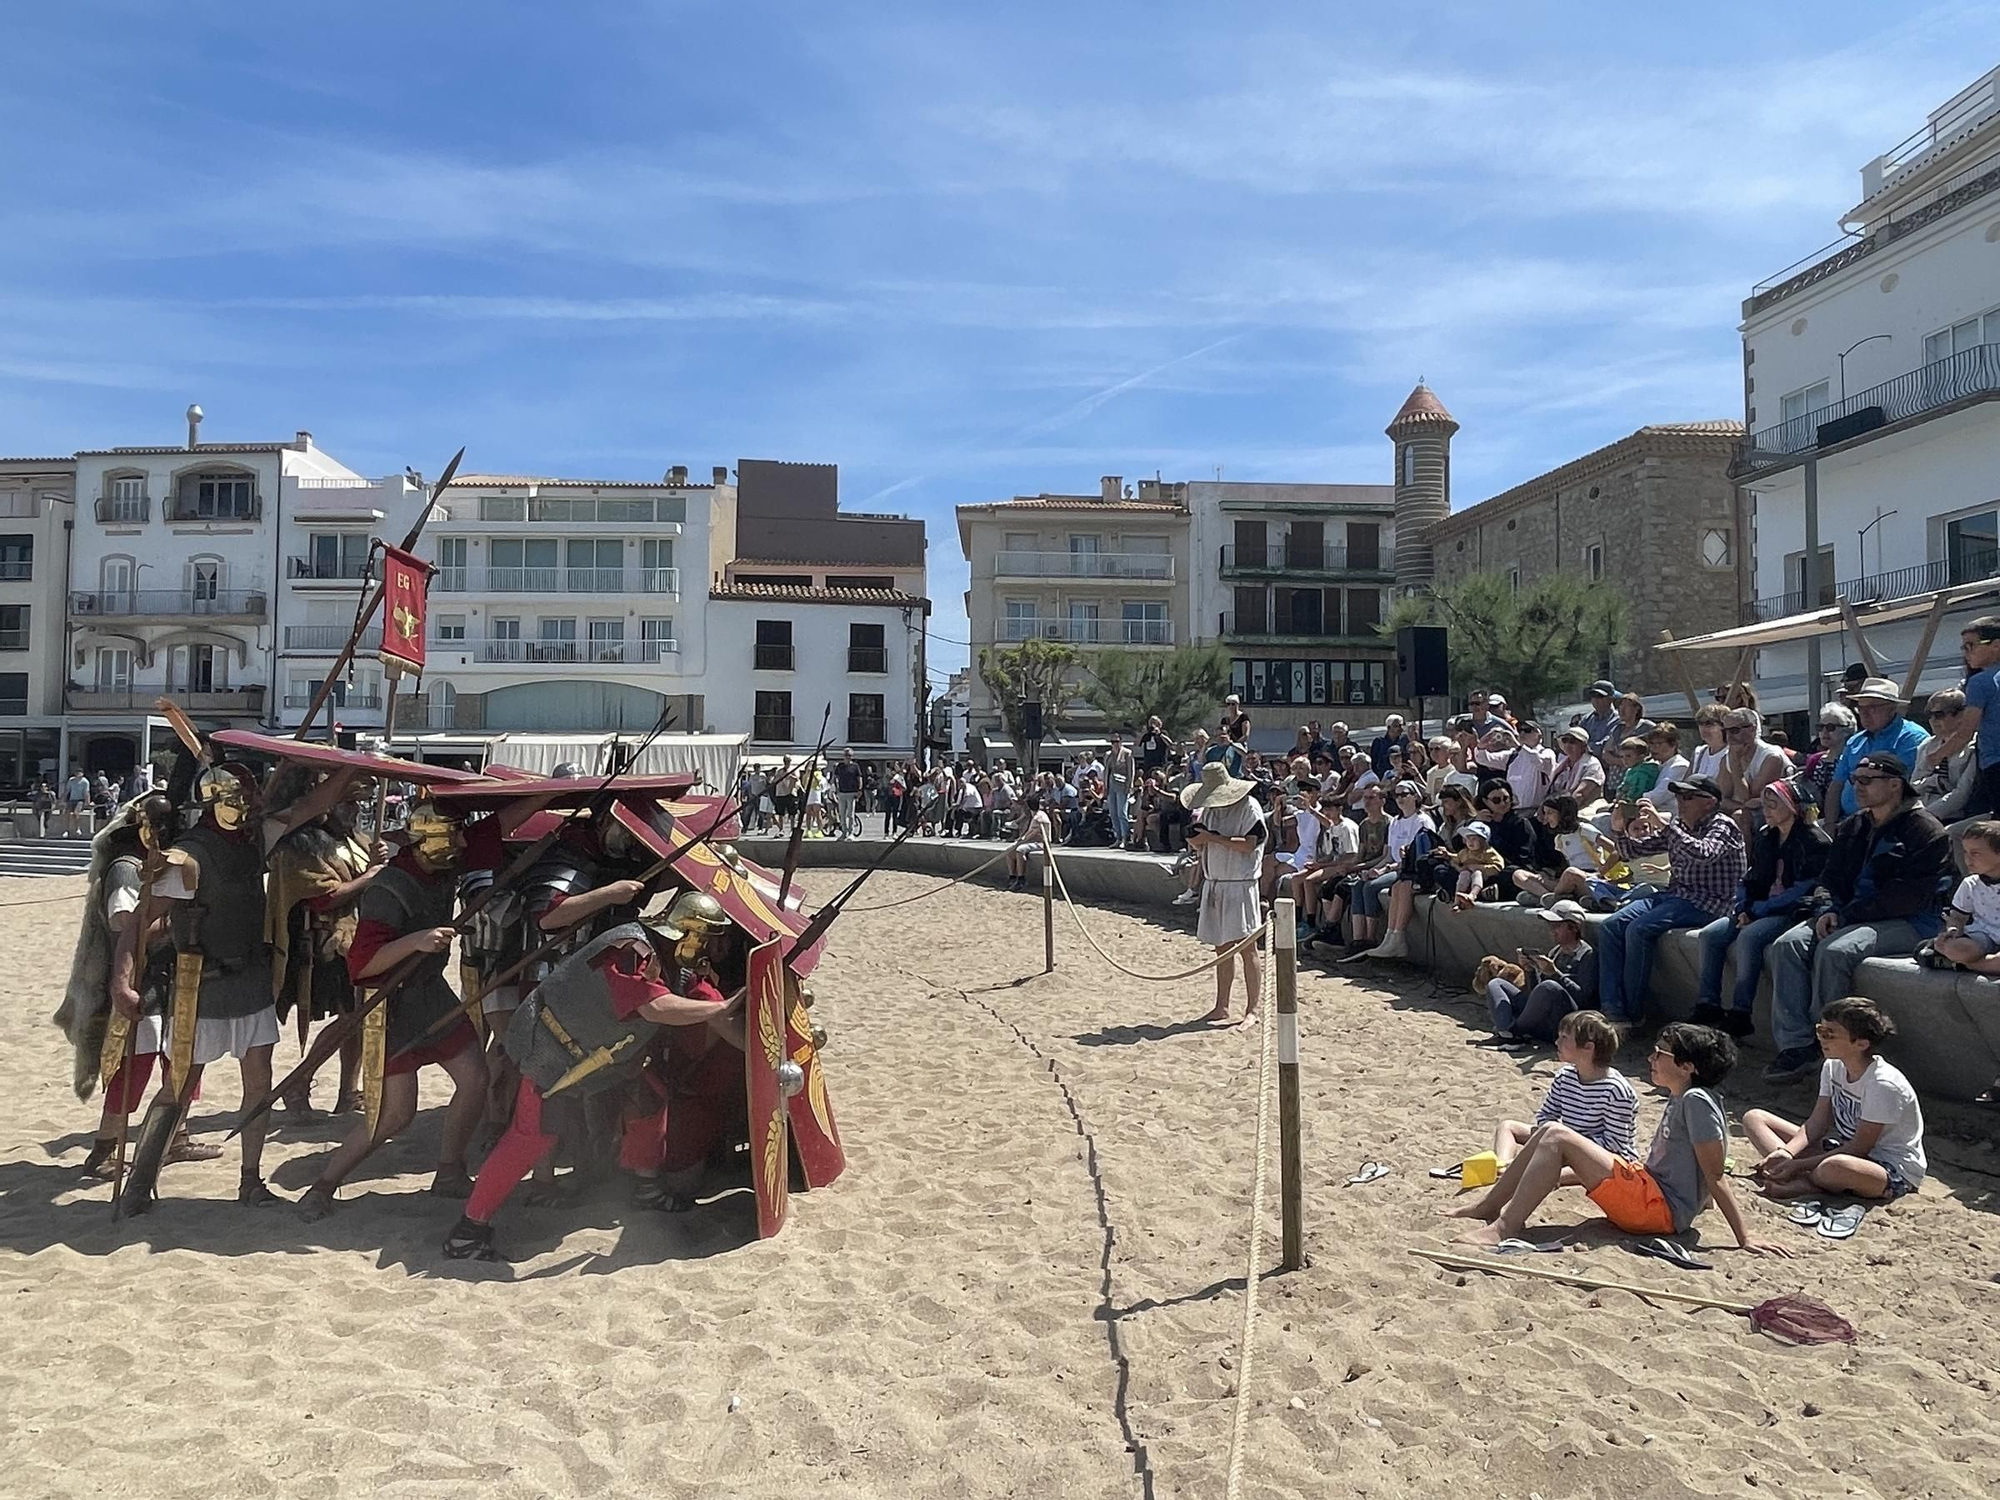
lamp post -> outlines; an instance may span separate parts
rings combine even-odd
[[[1815,450],[1803,458],[1805,547],[1802,570],[1802,587],[1807,608],[1818,608],[1820,594],[1819,523],[1817,454]],[[1816,724],[1823,703],[1820,636],[1816,633],[1807,638],[1807,707],[1810,720]],[[1746,447],[1742,454],[1744,461],[1755,464],[1791,463],[1798,455]]]
[[[1865,574],[1865,542],[1867,535],[1885,520],[1899,513],[1898,509],[1892,509],[1886,512],[1880,511],[1879,506],[1875,518],[1858,530],[1859,557],[1863,573]],[[1878,537],[1878,573],[1881,565],[1879,535]]]
[[[1844,366],[1845,359],[1858,348],[1877,340],[1891,340],[1894,336],[1884,333],[1879,333],[1865,337],[1838,354],[1839,370],[1840,400],[1844,403],[1846,396]]]

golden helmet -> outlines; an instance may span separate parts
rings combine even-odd
[[[447,868],[456,864],[465,845],[459,820],[439,809],[432,801],[419,801],[411,807],[406,824],[409,845],[423,864],[432,870]]]
[[[216,765],[203,770],[195,782],[195,797],[203,812],[211,816],[219,828],[230,830],[240,827],[247,817],[251,808],[251,787],[236,766]]]
[[[729,919],[718,901],[705,891],[689,890],[679,896],[659,921],[659,928],[666,937],[677,941],[689,935],[703,936],[729,925]]]

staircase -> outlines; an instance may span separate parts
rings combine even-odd
[[[91,859],[91,843],[88,839],[31,838],[0,842],[0,876],[76,875],[88,873]]]

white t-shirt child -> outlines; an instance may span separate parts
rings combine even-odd
[[[1972,875],[1961,880],[1951,900],[1951,907],[1968,918],[1965,930],[1968,935],[1982,939],[1989,945],[1989,952],[2000,948],[2000,881],[1991,881],[1982,876]]]
[[[1923,1119],[1916,1092],[1898,1068],[1875,1057],[1858,1078],[1849,1080],[1844,1063],[1830,1058],[1823,1063],[1819,1084],[1819,1097],[1830,1100],[1836,1140],[1843,1143],[1850,1140],[1863,1123],[1878,1123],[1883,1127],[1868,1158],[1897,1173],[1908,1187],[1914,1190],[1926,1175],[1927,1161],[1923,1147]]]

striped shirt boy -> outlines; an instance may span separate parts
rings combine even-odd
[[[1572,1064],[1563,1064],[1557,1071],[1536,1118],[1536,1125],[1558,1121],[1622,1159],[1637,1160],[1635,1129],[1638,1098],[1632,1083],[1614,1069],[1598,1079],[1584,1079]]]

